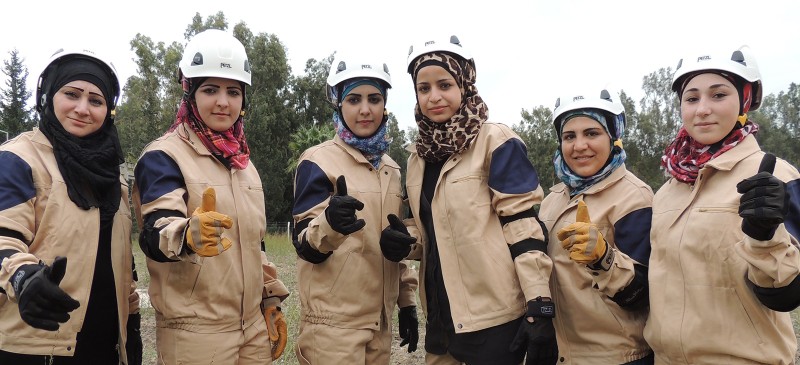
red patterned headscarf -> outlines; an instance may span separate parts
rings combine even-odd
[[[194,92],[190,92],[190,90],[196,91],[197,87],[192,88],[191,81],[185,78],[182,81],[184,94],[176,116],[176,120],[170,128],[167,133],[171,132],[185,122],[195,133],[209,151],[216,156],[221,156],[224,160],[229,162],[231,168],[242,170],[248,166],[250,152],[246,140],[243,128],[243,117],[241,114],[228,131],[218,132],[208,127],[202,120],[197,109],[196,103],[193,97]]]

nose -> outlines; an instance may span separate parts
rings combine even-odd
[[[432,88],[430,92],[430,96],[429,100],[434,103],[435,103],[441,100],[442,98],[441,92],[436,88]]]
[[[371,112],[369,108],[369,106],[367,102],[361,102],[359,106],[359,114],[363,116],[368,116]]]
[[[584,150],[588,148],[588,140],[585,138],[581,136],[576,136],[574,144],[574,149],[580,151]]]
[[[702,98],[696,103],[697,107],[695,112],[697,116],[699,116],[703,117],[707,116],[711,113],[711,109],[706,98]]]
[[[89,102],[88,98],[80,98],[75,106],[75,112],[83,116],[89,115]]]
[[[219,97],[217,97],[216,102],[217,106],[223,107],[224,108],[229,106],[230,104],[229,96],[224,93],[219,93]]]

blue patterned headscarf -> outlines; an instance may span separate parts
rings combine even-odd
[[[561,123],[558,128],[559,140],[559,147],[556,151],[553,159],[556,175],[570,188],[570,197],[583,193],[595,184],[610,175],[613,171],[624,163],[626,159],[626,154],[622,146],[622,137],[624,133],[625,124],[624,117],[620,115],[614,118],[613,133],[608,126],[608,122],[604,114],[594,109],[580,109],[568,113],[561,119]],[[596,121],[601,125],[611,138],[611,151],[609,159],[603,167],[593,175],[588,177],[581,176],[572,171],[564,161],[561,150],[561,141],[560,132],[565,124],[571,119],[578,116],[584,116],[592,119]]]
[[[346,124],[340,112],[342,106],[338,106],[333,114],[334,127],[337,135],[347,144],[359,150],[372,165],[377,169],[380,163],[382,155],[387,151],[392,139],[387,133],[387,123],[384,116],[380,126],[373,135],[366,137],[359,137],[353,134]],[[338,94],[340,89],[343,96],[335,95],[336,100],[342,100],[354,89],[358,86],[365,84],[375,86],[381,93],[385,101],[387,97],[386,87],[373,79],[369,78],[354,78],[344,82],[341,88],[334,88],[333,93]]]

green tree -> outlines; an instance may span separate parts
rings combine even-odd
[[[761,107],[757,110],[749,113],[748,118],[759,125],[759,132],[755,135],[764,151],[770,152],[786,160],[795,166],[800,166],[800,149],[796,143],[800,137],[800,88],[797,84],[791,83],[787,92],[782,91],[777,95],[770,94],[763,98]]]
[[[407,162],[410,153],[405,149],[407,142],[405,131],[401,130],[395,115],[390,112],[388,117],[387,126],[387,134],[392,140],[387,152],[390,157],[397,162],[401,169],[401,186],[405,186],[405,182]]]
[[[323,60],[307,59],[303,76],[292,77],[291,84],[292,93],[291,98],[292,105],[297,117],[302,125],[308,125],[331,124],[333,108],[326,95],[327,85],[326,78],[335,54],[332,54]]]
[[[333,138],[335,134],[332,124],[320,124],[316,125],[300,126],[298,130],[291,134],[290,138],[289,147],[291,154],[290,161],[286,169],[287,172],[293,175],[299,163],[299,158],[304,151],[311,147]]]
[[[27,107],[27,100],[31,97],[31,93],[26,86],[28,71],[24,64],[24,60],[19,55],[19,51],[15,49],[9,52],[10,60],[4,60],[4,66],[2,71],[7,77],[4,88],[0,91],[0,129],[8,133],[8,138],[10,139],[23,132],[31,130],[36,124],[36,120],[32,118],[33,108]],[[5,141],[6,137],[5,133],[0,133],[0,138],[4,138],[1,143]]]
[[[524,109],[521,112],[521,120],[519,124],[513,125],[512,128],[526,144],[527,148],[528,157],[536,169],[540,184],[545,191],[560,181],[555,174],[552,160],[555,152],[558,147],[558,141],[551,121],[552,117],[552,111],[548,108],[543,106],[539,106],[532,109],[530,112]]]

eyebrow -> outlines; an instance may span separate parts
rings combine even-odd
[[[85,89],[69,85],[64,85],[64,87],[68,87],[73,89],[81,91],[82,93],[87,91]],[[100,93],[89,91],[91,92],[87,92],[91,95],[95,95],[103,98],[105,97]]]
[[[732,88],[731,86],[726,84],[721,83],[719,84],[714,84],[710,86],[709,85],[709,89],[727,88]],[[695,87],[688,89],[684,90],[684,93],[690,91],[698,91],[700,90],[696,87]]]

